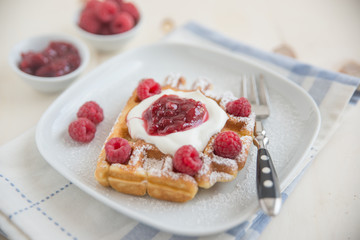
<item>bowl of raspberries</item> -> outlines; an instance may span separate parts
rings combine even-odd
[[[117,50],[123,46],[127,41],[134,37],[139,28],[142,18],[138,9],[133,3],[122,0],[88,0],[83,6],[76,17],[75,22],[76,28],[82,37],[97,49],[103,51],[110,51]]]

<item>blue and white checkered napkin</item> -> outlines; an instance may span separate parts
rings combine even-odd
[[[89,196],[79,189],[48,165],[37,150],[34,137],[35,129],[31,129],[13,141],[0,148],[0,233],[12,239],[144,239],[193,239],[159,231],[120,214]],[[190,23],[173,32],[163,41],[184,42],[192,44],[224,49],[236,54],[253,59],[287,77],[301,86],[308,91],[320,108],[322,119],[322,124],[320,133],[306,161],[308,165],[320,149],[331,136],[335,129],[337,120],[354,93],[360,81],[359,79],[317,68],[280,55],[264,52],[225,37],[196,23]],[[256,239],[261,233],[271,219],[260,211],[255,216],[238,226],[220,234],[201,239]],[[294,181],[282,194],[284,201],[298,181],[306,166],[302,170]]]

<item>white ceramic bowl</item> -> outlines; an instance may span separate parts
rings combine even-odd
[[[9,63],[12,68],[24,81],[35,89],[44,92],[55,92],[63,90],[70,85],[73,80],[84,70],[88,63],[90,57],[88,47],[81,41],[74,37],[68,35],[58,34],[48,34],[46,35],[38,36],[27,39],[15,45],[13,49],[11,50],[9,58]],[[21,60],[21,53],[30,51],[34,51],[39,52],[46,48],[51,41],[63,41],[71,44],[76,47],[79,53],[81,60],[80,66],[72,72],[62,76],[56,77],[41,77],[28,74],[20,70],[18,66]]]
[[[104,35],[94,34],[86,31],[79,27],[78,22],[79,24],[80,11],[77,13],[74,19],[74,24],[76,29],[82,38],[84,39],[95,48],[100,51],[115,51],[120,49],[130,40],[137,34],[142,23],[143,16],[139,9],[138,9],[140,16],[139,20],[135,26],[131,29],[128,31],[122,33],[109,35]]]

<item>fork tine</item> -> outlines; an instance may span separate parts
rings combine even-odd
[[[259,105],[259,98],[258,94],[257,81],[256,82],[257,78],[253,75],[250,76],[251,90],[251,97],[252,95],[251,103],[258,105]]]
[[[266,85],[264,81],[264,79],[263,75],[261,75],[257,78],[258,86],[258,95],[259,101],[261,105],[269,106],[269,98],[268,91]]]
[[[242,86],[243,96],[248,99],[251,104],[258,104],[257,97],[256,85],[253,83],[255,83],[254,78],[250,77],[246,75],[243,75],[242,80]]]
[[[243,97],[247,98],[247,85],[245,77],[247,76],[243,75],[242,74],[240,81],[241,81],[240,88],[240,96]]]

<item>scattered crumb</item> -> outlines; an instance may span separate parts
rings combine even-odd
[[[292,58],[296,59],[296,55],[294,51],[289,45],[285,44],[282,44],[280,45],[273,50],[273,52]]]
[[[339,70],[339,72],[350,75],[356,77],[360,77],[360,63],[353,61],[347,61]]]

